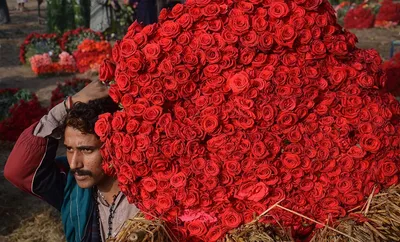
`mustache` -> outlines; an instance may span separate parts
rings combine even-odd
[[[83,176],[85,175],[92,176],[92,172],[88,171],[89,170],[75,169],[71,169],[70,172],[73,175],[78,174],[76,175]]]

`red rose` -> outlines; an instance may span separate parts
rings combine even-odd
[[[193,23],[193,18],[190,14],[186,13],[185,13],[181,15],[176,21],[182,28],[187,29],[191,27]]]
[[[132,133],[136,132],[138,129],[140,124],[137,120],[133,119],[131,119],[127,122],[126,127],[126,131],[131,134]]]
[[[240,93],[242,92],[249,87],[250,83],[247,73],[242,71],[236,74],[227,80],[227,84],[229,87],[233,92],[234,93]]]
[[[214,242],[218,241],[221,238],[225,232],[225,230],[221,227],[223,226],[213,226],[213,227],[209,229],[206,235],[207,241]]]
[[[228,208],[228,209],[224,211],[221,215],[221,220],[223,225],[228,228],[237,228],[243,222],[243,218],[242,215],[237,212],[232,208]]]
[[[111,84],[109,91],[109,95],[115,103],[119,103],[122,95],[117,87],[117,85],[113,84],[112,86]]]
[[[201,237],[205,235],[206,234],[208,230],[204,223],[200,221],[196,220],[191,222],[186,223],[186,227],[189,232],[190,235],[193,236]]]
[[[378,152],[381,146],[381,142],[376,136],[369,134],[365,134],[361,136],[360,141],[360,145],[365,151],[374,152],[372,153]]]
[[[393,161],[387,161],[383,162],[380,162],[379,167],[380,170],[384,176],[389,177],[393,176],[394,175],[398,172],[398,169],[396,165]]]
[[[188,190],[186,198],[183,203],[183,205],[187,207],[187,208],[195,206],[198,204],[199,204],[199,195],[197,191],[190,189],[192,190]]]
[[[138,134],[140,135],[135,136],[137,148],[140,151],[146,151],[148,149],[150,142],[150,140],[148,136],[146,135]]]
[[[289,25],[284,25],[276,31],[275,36],[275,41],[282,46],[286,46],[292,48],[297,36],[297,34],[293,26]]]
[[[107,113],[99,115],[98,120],[96,121],[94,130],[97,135],[98,136],[99,136],[101,141],[104,142],[108,135],[110,135],[111,129],[110,120],[111,122],[112,117],[110,113]]]
[[[177,37],[180,31],[180,27],[179,24],[178,24],[173,21],[167,20],[161,24],[160,30],[160,34],[164,37],[170,38],[174,38]]]
[[[186,185],[186,178],[187,176],[182,172],[180,172],[176,174],[171,177],[170,182],[172,186],[176,188],[183,187]]]
[[[99,80],[102,81],[112,80],[114,78],[115,68],[116,68],[115,64],[108,59],[105,59],[102,63],[100,67]]]
[[[256,32],[254,31],[249,31],[248,33],[240,37],[240,40],[243,45],[249,47],[256,47],[258,44],[258,36]]]
[[[314,58],[324,58],[326,55],[326,48],[323,42],[319,40],[314,40],[311,45],[311,49],[314,56]]]
[[[273,18],[282,18],[288,15],[289,11],[289,8],[287,4],[283,2],[272,2],[269,9],[268,10],[268,14]]]
[[[111,123],[113,130],[117,131],[121,131],[125,126],[126,118],[126,113],[124,112],[116,112],[114,115]]]
[[[212,160],[208,162],[204,170],[206,175],[211,176],[216,176],[220,173],[220,169],[218,165],[213,161]]]
[[[141,182],[143,186],[144,189],[149,192],[152,192],[156,190],[157,186],[156,182],[152,178],[148,177],[146,178],[144,178]]]
[[[310,10],[317,10],[319,6],[320,4],[321,6],[322,0],[306,0],[308,1],[304,1],[304,5],[303,5],[305,9]]]
[[[116,82],[118,86],[119,90],[123,91],[121,92],[126,92],[130,90],[131,86],[131,82],[128,76],[124,74],[120,73],[122,74],[117,75],[116,78]]]
[[[157,196],[156,203],[156,208],[159,213],[165,212],[171,208],[173,208],[172,207],[174,203],[171,196],[166,194],[160,194]]]
[[[229,28],[233,31],[234,34],[238,35],[242,35],[246,33],[249,29],[250,28],[250,24],[249,19],[247,15],[237,15],[235,16],[231,16],[231,18],[229,18],[229,22],[228,24]]]
[[[238,175],[239,175],[241,171],[241,167],[239,162],[235,161],[226,161],[224,165],[227,173],[233,176]]]
[[[277,124],[283,128],[287,128],[292,126],[296,124],[298,120],[297,116],[295,113],[289,112],[281,112],[277,118]]]
[[[148,44],[143,48],[143,52],[145,56],[148,60],[152,60],[157,59],[160,57],[161,51],[160,45],[155,43],[150,43],[152,44]]]
[[[134,138],[131,135],[127,134],[126,134],[123,139],[122,144],[123,146],[122,151],[125,153],[130,153],[132,149],[136,148],[135,147],[135,142]]]
[[[366,88],[372,88],[374,85],[374,78],[365,73],[362,73],[362,74],[358,76],[357,81],[357,82],[361,87]]]
[[[121,56],[126,58],[132,56],[137,50],[137,45],[134,40],[130,39],[125,39],[120,42],[120,54]],[[117,51],[116,49],[115,53]],[[116,53],[115,54],[116,56]]]
[[[153,107],[146,108],[143,113],[143,119],[151,123],[155,123],[160,116],[161,116],[162,112],[162,108],[159,106],[151,106]]]
[[[282,164],[288,169],[293,169],[301,165],[301,161],[299,156],[295,154],[285,153],[284,155],[283,153]]]
[[[256,159],[257,160],[262,160],[266,158],[270,153],[268,151],[266,145],[261,141],[257,141],[259,142],[255,142],[252,147],[251,154],[252,158]]]
[[[211,116],[207,116],[202,119],[202,127],[205,132],[209,134],[212,134],[217,128],[219,124],[218,117],[214,115],[209,115]]]
[[[141,60],[137,58],[133,57],[130,57],[127,62],[128,69],[133,72],[135,73],[140,71],[143,67],[143,64]]]

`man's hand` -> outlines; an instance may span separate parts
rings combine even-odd
[[[93,100],[103,98],[108,96],[108,87],[103,84],[100,81],[96,80],[97,81],[93,81],[90,83],[80,91],[70,98],[72,98],[72,103],[80,102],[87,103],[91,100]]]

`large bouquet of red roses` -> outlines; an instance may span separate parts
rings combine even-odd
[[[101,150],[104,161],[103,167],[107,174],[117,174],[120,187],[131,203],[135,203],[148,217],[155,216],[165,220],[181,240],[198,241],[214,241],[223,237],[226,232],[250,221],[276,203],[323,223],[345,216],[348,211],[362,204],[370,193],[398,183],[400,140],[399,125],[400,105],[393,96],[380,90],[386,80],[381,67],[381,59],[375,50],[361,50],[355,47],[357,38],[337,24],[334,11],[327,0],[233,0],[188,0],[185,5],[178,4],[169,12],[165,9],[161,11],[158,24],[143,27],[135,22],[121,42],[116,43],[113,49],[113,61],[105,61],[100,70],[100,77],[111,82],[110,96],[124,108],[121,112],[101,115],[94,129],[104,143]],[[277,221],[284,226],[291,227],[297,236],[309,232],[315,226],[281,209],[273,209],[260,221],[268,223]]]
[[[68,96],[72,96],[78,92],[91,82],[91,81],[92,80],[88,79],[75,78],[71,80],[67,80],[62,83],[59,83],[56,88],[52,92],[50,109],[60,103]]]
[[[361,4],[354,8],[349,10],[344,18],[344,27],[350,29],[359,29],[370,28],[374,26],[375,16],[373,13],[372,9],[369,8],[367,4],[363,3],[365,4]]]
[[[103,60],[111,56],[111,46],[109,42],[105,41],[98,41],[87,39],[78,45],[77,50],[73,54],[76,61],[76,65],[79,72],[84,72],[90,69],[98,70],[99,67]]]
[[[15,141],[25,128],[41,118],[45,114],[46,110],[42,108],[35,94],[28,91],[24,89],[0,89],[0,140],[9,141]]]

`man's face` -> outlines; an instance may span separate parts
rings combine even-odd
[[[74,176],[76,180],[79,187],[84,188],[90,188],[96,185],[104,179],[105,175],[101,167],[102,159],[100,152],[100,148],[102,144],[98,138],[93,134],[85,134],[77,129],[67,126],[65,130],[65,138],[64,143],[67,149],[67,157],[69,165],[71,170],[70,171]]]

